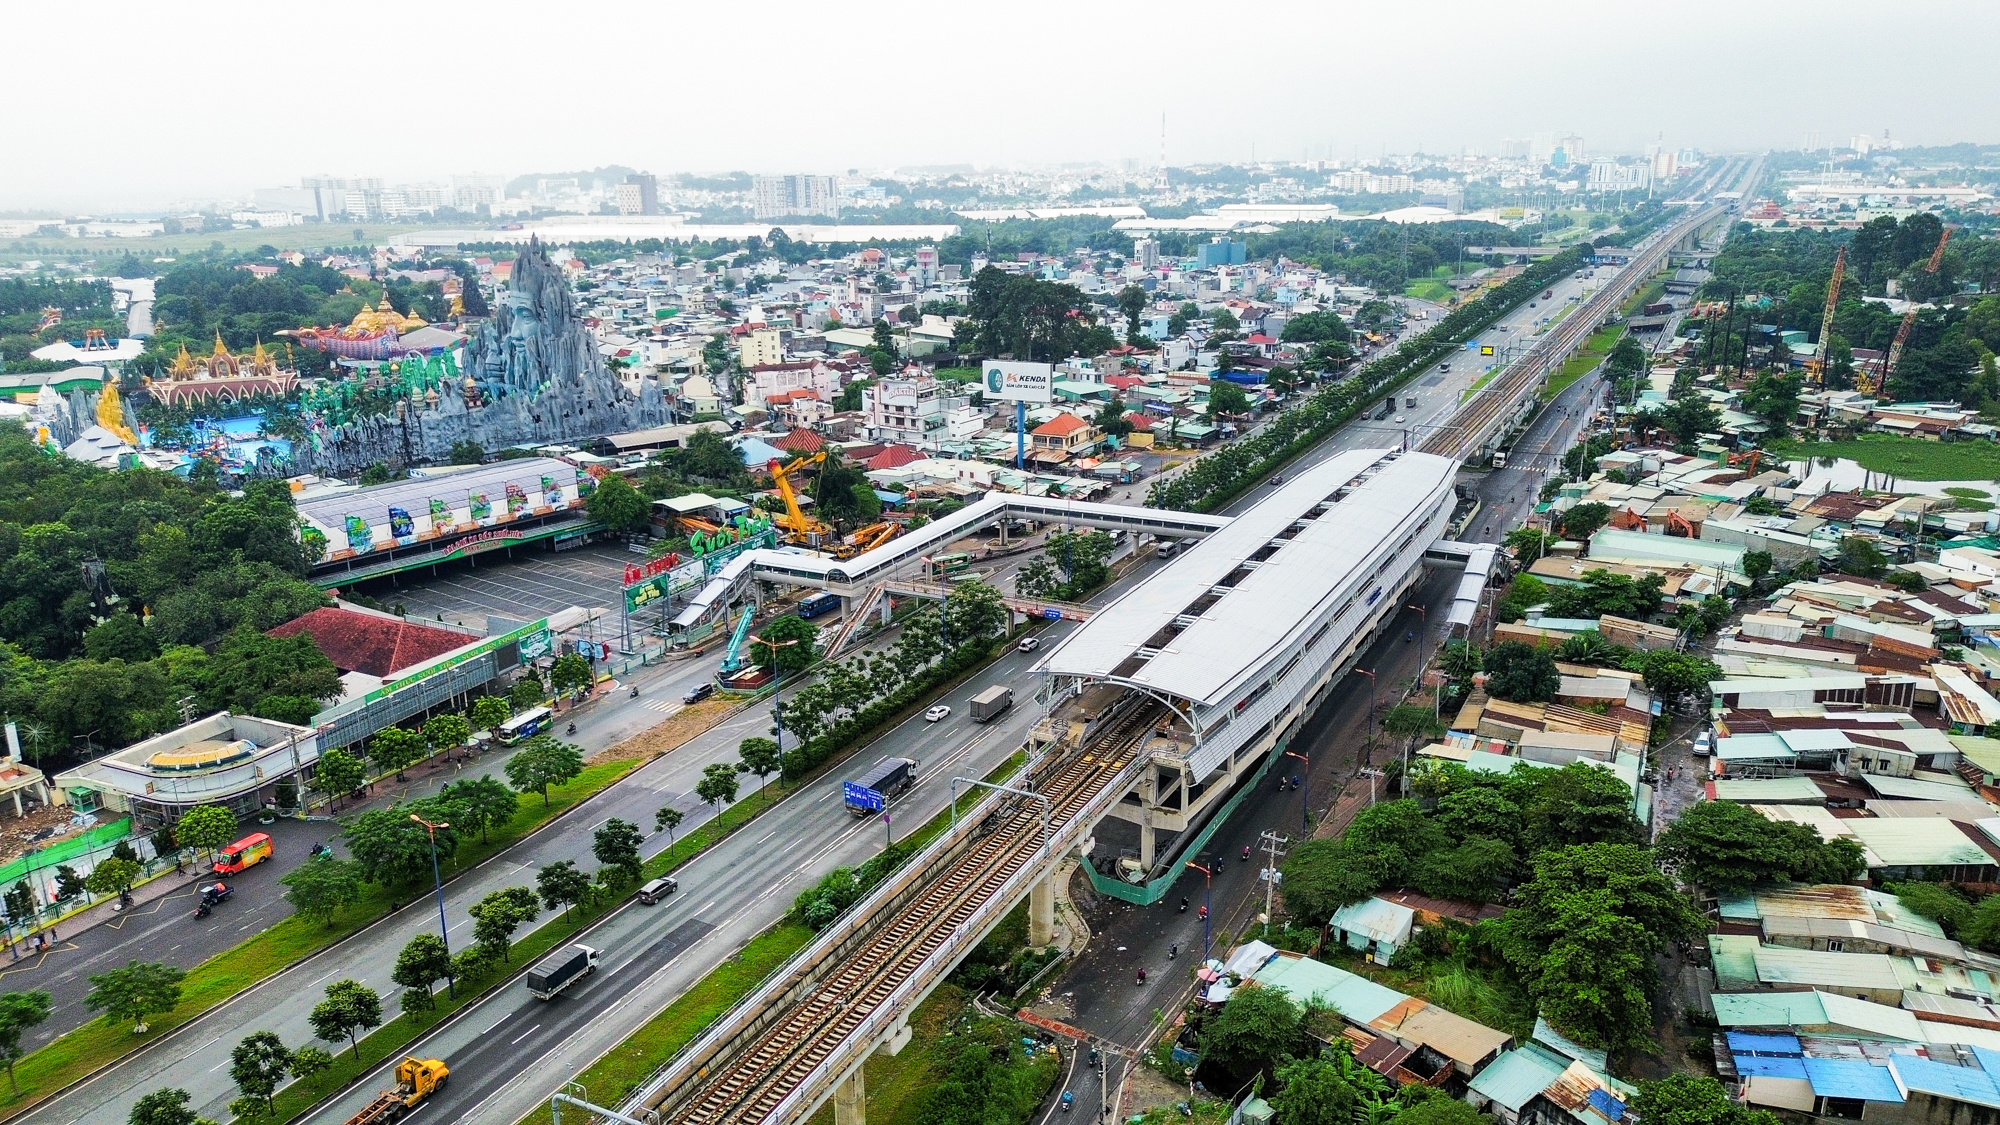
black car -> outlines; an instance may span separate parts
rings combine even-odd
[[[690,689],[683,697],[684,704],[691,705],[707,699],[715,693],[716,687],[713,682],[703,682]]]

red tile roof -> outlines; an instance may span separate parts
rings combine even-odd
[[[1066,436],[1090,424],[1073,414],[1063,413],[1036,428],[1030,433],[1047,436]]]
[[[321,607],[269,631],[267,635],[283,638],[306,632],[320,651],[342,672],[359,672],[380,678],[461,647],[478,639],[469,635],[408,622],[386,615],[358,612],[337,607]]]
[[[818,434],[808,429],[795,429],[772,442],[775,447],[792,452],[810,454],[818,451],[825,446],[825,440]]]
[[[878,470],[898,468],[925,459],[925,455],[912,447],[900,445],[889,445],[880,452],[866,461],[865,465],[868,470]]]

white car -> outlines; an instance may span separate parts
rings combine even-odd
[[[1697,757],[1708,757],[1712,753],[1713,741],[1712,731],[1704,730],[1695,739],[1692,746],[1692,754]]]
[[[1036,651],[1041,647],[1041,641],[1036,637],[1030,636],[1022,639],[1017,645],[1017,651],[1024,653],[1028,653]]]
[[[926,711],[924,717],[927,722],[938,722],[950,716],[951,708],[945,705],[937,705]]]

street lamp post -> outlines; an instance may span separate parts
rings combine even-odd
[[[1302,834],[1310,834],[1309,814],[1310,760],[1306,755],[1287,749],[1283,756],[1299,759],[1304,765],[1304,771],[1301,776],[1301,814]]]
[[[419,815],[411,814],[410,819],[422,825],[426,830],[429,842],[434,874],[434,892],[439,916],[441,940],[449,959],[449,941],[444,902],[442,895],[441,875],[435,842],[435,833],[438,829],[449,828],[448,822],[429,822]],[[446,975],[449,996],[455,1000],[455,981],[449,971]]]
[[[1365,676],[1370,680],[1370,703],[1366,733],[1367,739],[1372,742],[1374,727],[1376,707],[1376,673],[1372,670],[1364,669],[1357,666],[1351,670]]]
[[[772,650],[773,690],[772,713],[779,755],[781,790],[785,776],[781,701],[780,696],[783,671],[779,668],[776,650],[798,644],[799,639],[777,642],[769,641],[753,634],[748,639],[753,644],[762,645]]]

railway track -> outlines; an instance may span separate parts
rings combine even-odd
[[[692,1099],[666,1119],[681,1125],[725,1125],[763,1121],[881,1006],[918,967],[981,909],[1042,845],[1039,812],[1035,804],[1016,798],[1014,811],[956,860],[831,974],[732,1060],[707,1077]],[[1049,828],[1056,831],[1131,761],[1157,716],[1156,708],[1143,706],[1051,771],[1035,788],[1050,800]]]
[[[1481,392],[1448,423],[1432,431],[1418,446],[1420,451],[1463,460],[1477,452],[1489,429],[1582,340],[1593,331],[1615,301],[1608,295],[1615,291],[1609,285],[1597,296],[1583,303]],[[1649,275],[1681,236],[1713,218],[1716,210],[1711,204],[1681,222],[1676,230],[1664,234],[1627,268],[1635,278]],[[1711,189],[1726,177],[1726,173],[1711,184]]]

